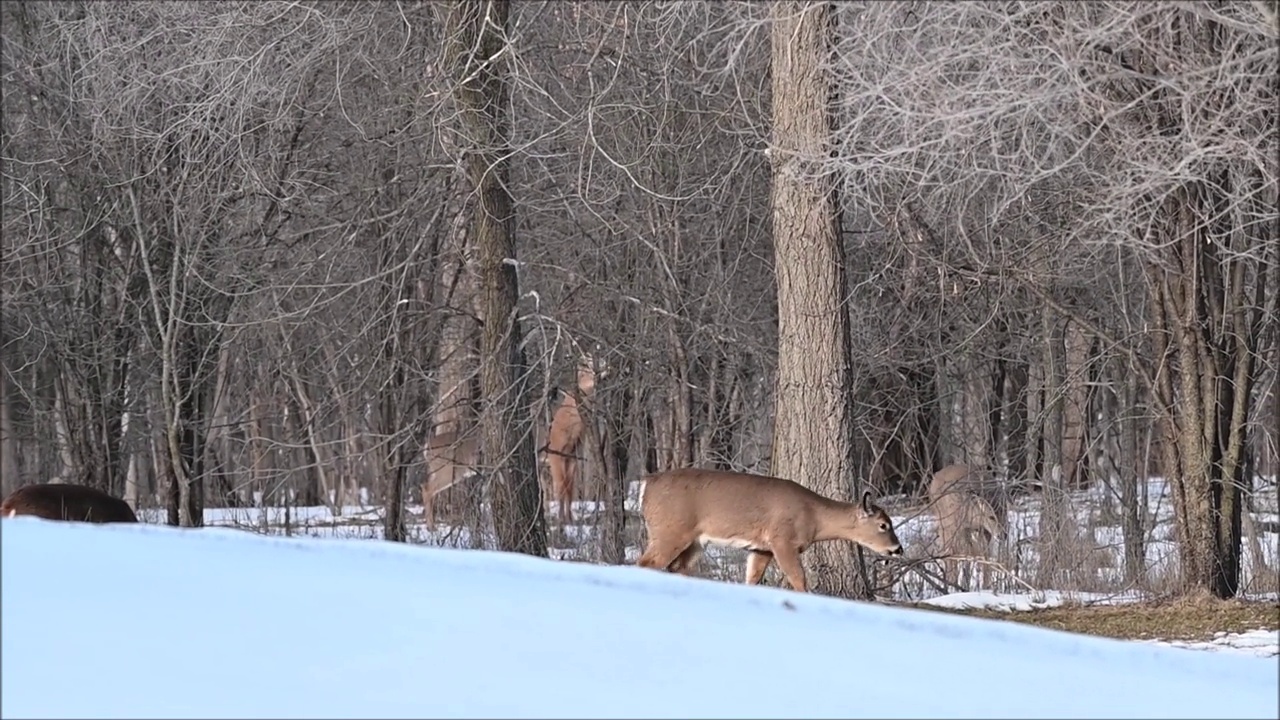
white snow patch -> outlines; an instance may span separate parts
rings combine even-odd
[[[1157,640],[1147,641],[1158,645],[1200,650],[1235,652],[1267,658],[1277,657],[1280,653],[1280,630],[1255,629],[1241,633],[1217,632],[1212,640],[1204,641],[1176,641]]]
[[[971,591],[948,594],[924,600],[923,604],[952,609],[965,610],[977,609],[1006,612],[1022,612],[1039,609],[1054,608],[1070,604],[1083,605],[1111,605],[1131,603],[1141,601],[1141,596],[1129,594],[1123,595],[1096,593],[1047,591],[1030,593],[1000,593],[992,591]]]
[[[1280,690],[1274,659],[1224,653],[1204,653],[1070,634],[1022,625],[688,578],[637,568],[566,563],[488,551],[462,551],[361,540],[282,539],[229,530],[59,523],[23,517],[1,521],[0,716],[25,718],[112,717],[145,718],[702,717],[1275,718]],[[928,692],[920,692],[923,668],[946,668],[928,675]]]

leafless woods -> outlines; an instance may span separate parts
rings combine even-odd
[[[424,445],[432,430],[477,432],[485,508],[474,516],[508,549],[546,553],[537,450],[583,355],[610,365],[583,414],[581,492],[601,502],[595,556],[619,558],[626,544],[626,489],[646,472],[688,466],[768,474],[779,466],[852,499],[864,484],[881,496],[920,497],[932,472],[954,462],[987,469],[1013,497],[1040,496],[1039,555],[1068,584],[1080,563],[1053,554],[1089,533],[1073,504],[1088,489],[1123,546],[1123,583],[1152,582],[1150,476],[1170,481],[1179,586],[1229,596],[1244,588],[1245,514],[1277,475],[1280,242],[1277,184],[1277,21],[1272,2],[687,3],[458,1],[363,5],[278,2],[4,2],[2,29],[0,426],[3,491],[49,479],[83,483],[165,511],[171,524],[200,525],[206,505],[281,503],[380,506],[387,538],[405,538],[406,496],[425,479]],[[798,202],[820,215],[786,214]]]

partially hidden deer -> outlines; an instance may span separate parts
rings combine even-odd
[[[646,476],[641,492],[641,511],[648,534],[648,544],[637,564],[641,566],[689,575],[705,544],[744,548],[749,551],[744,582],[757,585],[774,559],[793,590],[808,592],[808,583],[801,561],[802,552],[815,543],[839,539],[849,540],[878,553],[899,556],[903,550],[889,515],[871,500],[871,492],[864,493],[858,502],[850,503],[828,498],[788,479],[738,472],[683,468]]]
[[[585,358],[577,370],[578,397],[568,392],[554,413],[547,435],[547,442],[544,448],[546,461],[551,479],[552,497],[557,501],[560,521],[563,525],[573,522],[572,506],[580,462],[578,454],[585,429],[579,406],[580,398],[583,402],[594,393],[597,375],[590,358]]]
[[[928,487],[929,510],[936,520],[938,538],[944,558],[943,565],[944,578],[949,584],[959,581],[959,557],[986,556],[993,540],[1005,534],[1005,521],[985,496],[977,475],[965,464],[951,464],[935,473]],[[983,577],[987,578],[987,567],[983,566]]]
[[[427,464],[426,477],[421,487],[421,495],[425,525],[431,530],[435,529],[434,497],[448,488],[478,473],[479,451],[479,429],[461,437],[457,432],[432,433],[424,448],[424,458]]]
[[[22,515],[62,521],[100,523],[137,523],[138,519],[133,509],[124,500],[92,487],[74,484],[49,483],[27,485],[16,489],[0,503],[0,516],[11,517]]]

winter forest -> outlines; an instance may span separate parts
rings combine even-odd
[[[0,125],[0,475],[5,493],[32,482],[75,482],[102,488],[168,525],[203,526],[207,509],[331,507],[333,517],[357,516],[387,541],[450,543],[610,564],[631,563],[642,543],[634,490],[647,473],[687,466],[777,475],[846,501],[869,489],[897,519],[924,516],[930,477],[947,464],[966,463],[1013,526],[990,553],[991,581],[1066,589],[1235,595],[1277,591],[1280,333],[1280,23],[1276,2],[552,2],[495,0],[219,2],[6,2],[0,8],[3,121]],[[812,551],[816,591],[847,596],[940,590],[954,581],[935,567],[945,548],[903,535],[905,558],[884,560],[841,543]],[[564,406],[581,414],[581,443],[558,453],[552,418]],[[454,453],[450,477],[423,518],[432,453]],[[553,497],[552,470],[578,467],[572,498]]]

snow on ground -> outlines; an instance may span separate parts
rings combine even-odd
[[[251,718],[571,717],[1055,717],[1277,717],[1279,686],[1274,659],[1197,652],[1062,633],[1041,628],[681,577],[643,569],[560,562],[486,551],[463,551],[357,540],[263,537],[239,530],[72,524],[19,518],[1,520],[0,715],[7,717]]]
[[[1114,594],[1048,591],[1031,593],[1001,593],[990,591],[971,591],[953,593],[924,600],[923,603],[939,607],[962,610],[982,609],[1003,612],[1026,611],[1059,607],[1069,604],[1098,605],[1111,605],[1138,602],[1143,598],[1136,594]]]
[[[349,505],[332,508],[325,506],[276,506],[241,508],[205,508],[205,526],[233,527],[269,535],[299,535],[329,538],[381,539],[385,508],[378,505]],[[1073,601],[1089,595],[1080,591],[1124,587],[1123,532],[1119,526],[1100,524],[1096,488],[1073,494],[1072,507],[1085,531],[1082,542],[1089,569],[1070,573],[1063,583]],[[979,576],[970,581],[972,589],[1018,592],[1036,578],[1039,559],[1038,539],[1039,501],[1033,497],[1020,498],[1009,518],[1011,533],[1007,546],[995,552],[1000,564],[987,585]],[[564,527],[552,520],[551,554],[554,559],[591,561],[599,558],[597,516],[604,511],[599,503],[583,500],[573,503],[577,523]],[[1262,533],[1258,543],[1244,543],[1242,561],[1244,595],[1254,599],[1275,588],[1275,567],[1280,564],[1280,533]],[[490,532],[476,537],[468,527],[441,519],[435,531],[427,530],[421,521],[421,505],[409,504],[405,506],[409,543],[455,548],[492,549],[496,543]],[[1166,487],[1157,477],[1148,484],[1153,503],[1162,507],[1162,521],[1150,530],[1145,547],[1148,570],[1154,578],[1172,572],[1177,559]],[[895,529],[906,546],[908,559],[921,559],[936,553],[934,519],[903,496],[895,496],[902,505],[894,513]],[[712,546],[704,556],[703,576],[717,578],[742,578],[746,551]],[[894,587],[895,600],[917,601],[936,596],[939,590],[919,575],[908,573]],[[628,562],[634,562],[642,551],[640,533],[635,533],[624,553]],[[143,522],[164,523],[164,509],[147,508],[138,512]],[[639,483],[633,483],[626,506],[633,512],[638,508]],[[1261,564],[1253,557],[1255,546],[1262,551]],[[928,567],[935,573],[942,569],[935,564]],[[1040,606],[1024,602],[1025,609]]]
[[[1060,607],[1067,604],[1088,605],[1113,605],[1138,602],[1143,598],[1137,594],[1066,593],[1055,591],[1032,593],[999,593],[987,591],[973,591],[953,593],[928,599],[922,603],[938,607],[962,610],[982,609],[1003,612],[1017,612]],[[1265,658],[1280,656],[1280,630],[1257,629],[1242,633],[1219,632],[1209,641],[1154,640],[1144,641],[1159,645],[1186,649],[1235,652]]]
[[[1200,642],[1188,641],[1170,641],[1158,640],[1148,641],[1158,645],[1201,650],[1238,652],[1265,658],[1273,658],[1280,655],[1280,631],[1275,630],[1258,629],[1240,633],[1217,632],[1212,640]]]

